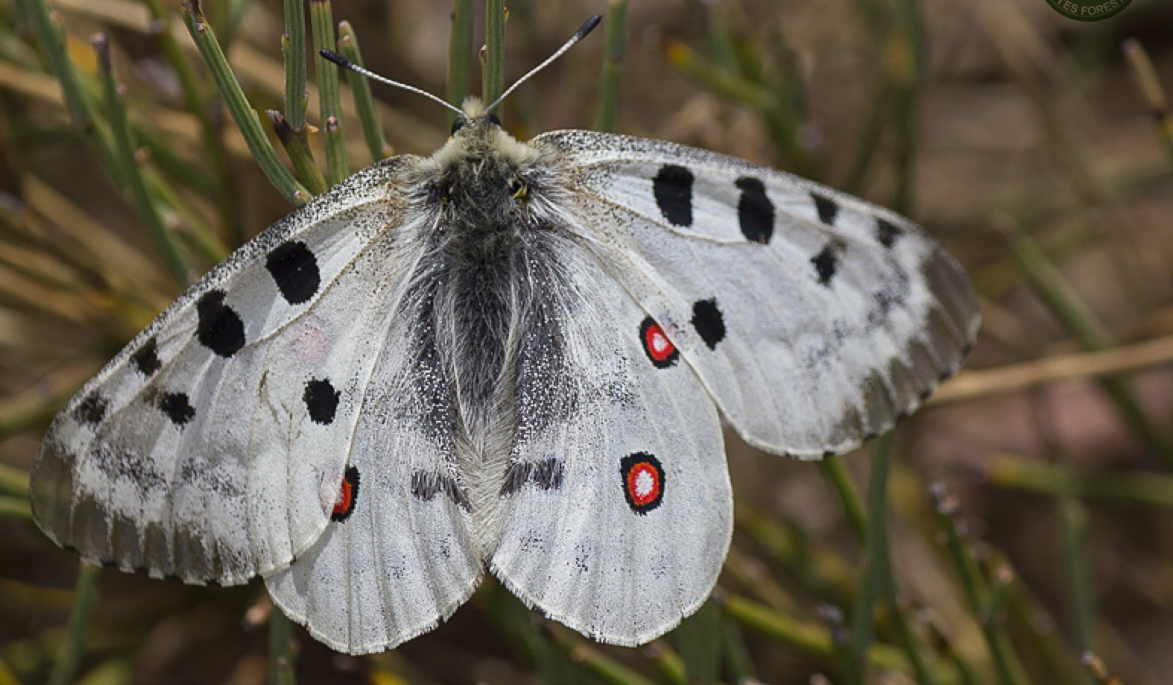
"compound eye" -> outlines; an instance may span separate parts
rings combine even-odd
[[[451,129],[450,134],[454,135],[462,128],[466,125],[466,121],[463,117],[459,117],[454,120]]]
[[[488,121],[493,124],[499,127],[501,126],[501,122],[495,114],[489,113],[487,116]]]

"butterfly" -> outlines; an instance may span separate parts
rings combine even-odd
[[[979,324],[975,296],[960,266],[916,225],[889,211],[786,173],[670,142],[583,131],[556,131],[519,142],[474,98],[459,111],[449,141],[430,157],[394,156],[358,172],[264,231],[197,282],[78,392],[52,423],[33,468],[30,497],[36,521],[50,538],[92,562],[198,584],[235,585],[261,575],[279,608],[331,648],[356,655],[387,649],[437,626],[469,598],[488,571],[530,607],[597,640],[632,647],[662,635],[703,604],[717,580],[732,534],[732,494],[723,445],[721,417],[748,443],[767,452],[811,460],[843,452],[890,429],[959,366]],[[593,28],[595,17],[539,70]]]

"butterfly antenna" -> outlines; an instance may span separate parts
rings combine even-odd
[[[419,88],[412,86],[384,77],[354,63],[343,56],[331,50],[322,49],[318,52],[322,57],[343,68],[351,70],[368,78],[388,85],[410,91],[424,96],[436,102],[453,111],[460,116],[464,116],[463,110],[436,96]]]
[[[486,114],[496,107],[519,86],[561,56],[593,30],[601,21],[601,15],[594,15],[587,19],[571,38],[547,59],[516,81],[507,90],[485,109]]]

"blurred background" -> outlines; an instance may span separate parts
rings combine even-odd
[[[1087,23],[1066,19],[1042,0],[654,0],[509,3],[505,50],[477,57],[487,32],[483,2],[319,2],[305,12],[307,56],[314,30],[344,20],[342,49],[381,73],[455,100],[483,88],[480,64],[507,84],[554,51],[590,13],[609,15],[598,32],[507,100],[501,118],[519,139],[557,128],[599,128],[702,146],[810,177],[910,215],[941,240],[968,269],[982,299],[984,326],[964,371],[896,431],[890,468],[884,446],[818,464],[759,454],[728,433],[728,456],[737,502],[737,534],[714,599],[676,632],[639,650],[603,647],[536,616],[490,580],[447,624],[388,653],[359,659],[338,655],[272,616],[261,582],[230,589],[192,587],[80,566],[35,529],[24,496],[28,472],[47,423],[74,391],[195,277],[328,183],[389,153],[428,153],[445,142],[450,115],[421,97],[375,85],[372,102],[325,77],[326,110],[340,106],[342,127],[326,131],[317,87],[304,114],[285,101],[284,8],[277,0],[206,1],[199,48],[188,30],[202,19],[166,0],[0,0],[0,685],[12,683],[380,683],[956,683],[1168,683],[1173,666],[1173,272],[1173,123],[1160,84],[1173,87],[1173,2],[1137,0],[1111,19]],[[220,94],[237,86],[260,116],[242,134]],[[311,58],[307,80],[320,82]]]

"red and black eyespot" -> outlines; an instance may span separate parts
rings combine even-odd
[[[647,316],[642,323],[640,329],[640,339],[644,350],[651,362],[658,368],[667,368],[673,366],[679,358],[679,352],[666,335],[662,327],[651,318]]]
[[[657,508],[662,502],[665,485],[665,473],[659,460],[654,456],[645,452],[637,452],[622,458],[620,466],[624,496],[630,508],[637,514],[644,515]]]
[[[343,522],[347,520],[353,512],[358,498],[360,481],[359,473],[356,467],[348,466],[341,483],[339,496],[334,506],[331,516],[332,521]]]

